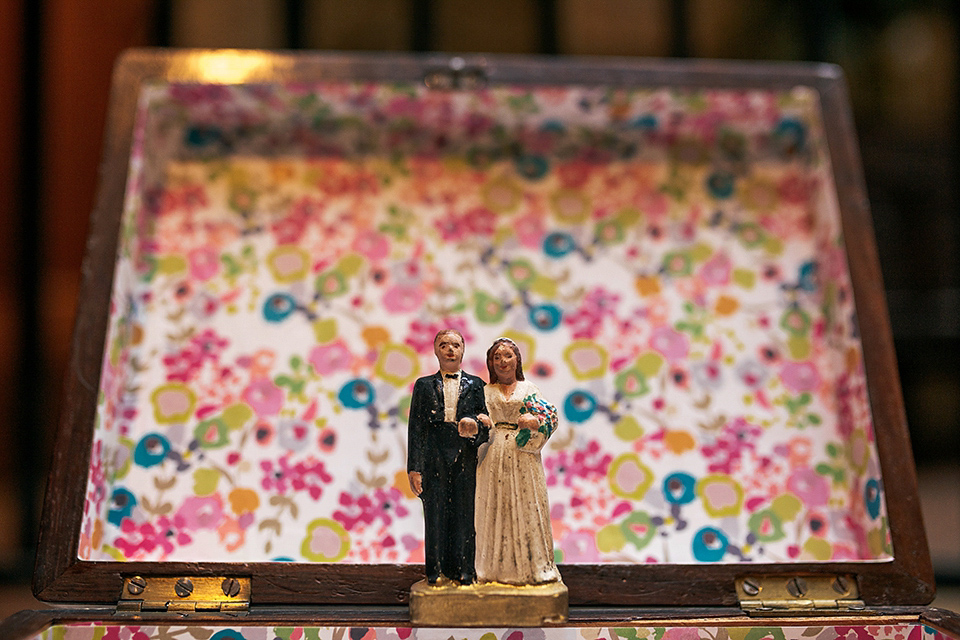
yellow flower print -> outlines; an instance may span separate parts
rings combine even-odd
[[[302,542],[300,551],[303,557],[310,561],[317,562],[337,562],[346,556],[350,547],[350,539],[346,530],[337,522],[328,518],[318,518],[308,524],[305,537]]]
[[[268,254],[266,262],[271,274],[278,283],[290,283],[304,278],[308,273],[310,266],[310,260],[308,252],[297,245],[280,245]]]
[[[499,176],[486,183],[481,189],[481,197],[485,206],[498,213],[506,213],[515,210],[519,205],[523,196],[522,190],[516,183],[505,176]]]

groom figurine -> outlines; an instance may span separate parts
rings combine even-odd
[[[408,477],[412,491],[423,500],[425,527],[425,565],[428,584],[436,584],[441,574],[464,585],[473,583],[476,577],[474,561],[475,549],[474,507],[476,483],[477,447],[487,439],[488,428],[478,425],[477,416],[486,413],[483,388],[483,380],[460,369],[465,343],[460,332],[453,329],[444,329],[435,336],[434,347],[440,369],[436,374],[419,378],[414,384],[408,426]]]

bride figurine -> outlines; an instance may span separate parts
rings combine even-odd
[[[560,581],[561,577],[555,563],[545,477],[540,451],[557,426],[557,412],[554,406],[542,398],[536,385],[524,379],[520,352],[516,344],[508,338],[498,338],[486,353],[490,383],[483,388],[488,415],[480,414],[477,419],[489,428],[489,448],[477,469],[476,533],[476,569],[478,582],[494,582],[515,585],[536,585]]]

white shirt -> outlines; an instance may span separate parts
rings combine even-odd
[[[444,421],[449,422],[456,422],[461,376],[461,372],[457,371],[454,377],[447,377],[448,374],[441,372],[443,383],[444,413]]]

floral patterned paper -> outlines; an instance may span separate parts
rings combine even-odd
[[[365,627],[308,627],[240,626],[231,628],[196,626],[107,626],[74,624],[54,627],[36,636],[33,640],[446,640],[453,638],[464,640],[875,640],[945,640],[950,637],[931,627],[917,624],[804,627],[632,627],[612,628],[584,627],[580,628],[464,629]]]
[[[835,192],[816,94],[802,87],[789,92],[506,86],[475,92],[435,92],[412,85],[322,83],[307,85],[163,85],[144,88],[131,163],[79,555],[86,560],[251,561],[422,563],[422,510],[405,481],[406,418],[413,380],[436,370],[431,341],[439,328],[456,327],[466,337],[465,369],[485,376],[483,353],[492,340],[506,334],[520,345],[527,374],[560,409],[558,429],[544,452],[557,561],[569,563],[887,560],[892,552]]]

